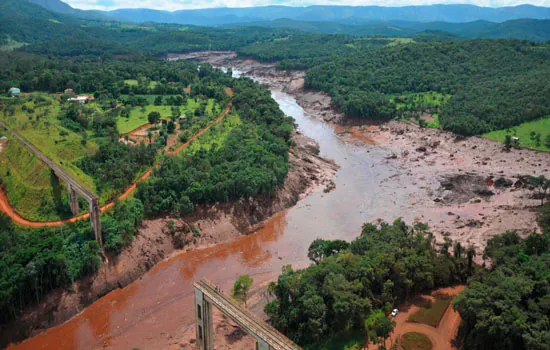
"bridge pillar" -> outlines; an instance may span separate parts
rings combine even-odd
[[[68,185],[68,196],[70,208],[73,215],[78,215],[79,211],[79,209],[78,194],[70,183]]]
[[[199,290],[195,289],[195,311],[196,331],[197,349],[202,350],[214,350],[213,331],[212,308],[211,304],[204,298],[204,294]]]
[[[100,211],[99,202],[97,198],[94,198],[89,204],[89,208],[90,218],[92,229],[95,235],[95,238],[98,243],[100,247],[103,247],[101,230]]]

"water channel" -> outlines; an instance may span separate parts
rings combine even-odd
[[[116,290],[103,297],[64,324],[54,327],[13,347],[19,349],[82,349],[110,347],[127,349],[136,348],[157,349],[178,348],[172,336],[180,334],[194,326],[193,293],[192,284],[195,279],[206,277],[217,284],[227,292],[240,274],[250,274],[257,285],[276,278],[284,265],[290,264],[295,268],[308,266],[307,250],[311,242],[317,238],[351,240],[359,234],[363,223],[379,219],[392,220],[412,209],[407,204],[406,177],[386,159],[386,152],[375,146],[358,146],[343,142],[335,133],[333,128],[319,119],[307,114],[291,95],[273,89],[272,96],[286,114],[294,117],[299,131],[318,142],[322,156],[333,159],[340,167],[334,180],[337,188],[330,193],[316,192],[298,202],[296,206],[274,216],[258,232],[205,249],[181,253],[158,264],[141,278],[125,288]]]

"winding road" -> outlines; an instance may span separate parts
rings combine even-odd
[[[75,216],[69,219],[50,221],[40,221],[42,222],[28,220],[21,216],[9,202],[9,200],[4,190],[0,186],[0,210],[12,219],[16,223],[20,225],[34,228],[47,227],[53,227],[75,222],[84,219],[89,218],[89,212]],[[232,100],[230,100],[222,113],[215,119],[194,135],[186,142],[182,144],[170,151],[167,146],[165,149],[166,153],[170,155],[176,155],[188,146],[192,142],[209,130],[214,125],[220,122],[226,117],[230,110],[232,105]],[[153,170],[159,164],[157,163],[145,172],[126,189],[118,198],[120,200],[127,198],[137,187],[138,182],[146,180],[151,174]],[[100,207],[100,211],[103,212],[114,206],[114,201],[112,201]]]

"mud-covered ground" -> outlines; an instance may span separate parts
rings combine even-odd
[[[379,147],[387,150],[389,160],[403,169],[412,180],[406,190],[409,195],[409,203],[415,207],[415,220],[426,222],[440,240],[445,235],[468,246],[473,245],[478,253],[478,261],[488,239],[507,230],[517,230],[523,235],[539,230],[535,219],[539,200],[533,198],[534,192],[525,185],[525,177],[530,175],[550,177],[550,154],[526,149],[512,149],[508,153],[500,143],[479,137],[460,137],[449,132],[435,129],[423,129],[413,124],[394,121],[385,123],[369,120],[349,120],[339,113],[326,93],[304,89],[304,71],[278,71],[273,64],[265,64],[250,60],[239,59],[231,52],[210,53],[193,53],[187,57],[220,66],[231,66],[249,75],[253,75],[271,88],[280,89],[294,96],[299,104],[311,115],[332,124],[344,140],[369,147]]]

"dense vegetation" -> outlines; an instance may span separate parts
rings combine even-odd
[[[516,232],[507,232],[490,240],[485,250],[484,257],[490,259],[492,268],[486,273],[481,275],[462,293],[453,301],[454,306],[460,313],[462,320],[460,335],[465,349],[548,349],[550,341],[550,206],[547,206],[540,216],[539,222],[545,234],[534,233],[522,241]]]
[[[550,56],[550,46],[511,40],[435,42],[385,47],[379,50],[367,50],[355,55],[344,56],[311,68],[306,75],[306,86],[330,92],[336,103],[348,117],[354,117],[387,119],[400,116],[391,98],[396,95],[432,92],[452,95],[448,102],[441,107],[440,122],[444,129],[467,135],[477,134],[513,126],[522,122],[539,118],[550,113],[549,87],[545,82],[550,76],[547,62]]]
[[[201,148],[192,155],[185,153],[181,156],[168,157],[154,172],[149,180],[138,184],[138,191],[136,195],[144,204],[147,215],[156,215],[170,213],[183,216],[189,213],[190,204],[213,203],[238,198],[247,198],[270,193],[284,181],[288,168],[288,148],[293,127],[290,118],[285,117],[274,100],[270,96],[268,91],[260,88],[258,84],[247,78],[241,78],[232,82],[232,87],[235,96],[233,103],[236,112],[242,122],[236,125],[222,124],[231,128],[226,134],[221,144]]]
[[[0,214],[0,322],[5,322],[11,319],[28,304],[40,301],[47,292],[57,287],[69,284],[95,271],[102,262],[97,243],[94,239],[88,222],[84,221],[56,228],[32,229],[24,229],[15,225],[4,214]],[[140,202],[136,200],[129,200],[117,204],[112,212],[102,216],[102,220],[107,251],[118,252],[137,232],[137,227],[144,213]]]
[[[265,309],[273,324],[287,335],[300,344],[309,344],[318,342],[328,335],[333,335],[343,331],[362,330],[367,319],[381,310],[383,318],[399,302],[423,292],[439,287],[465,282],[473,271],[473,249],[466,249],[457,243],[453,244],[448,239],[437,251],[432,236],[425,225],[418,224],[413,227],[407,226],[402,220],[398,220],[391,225],[383,223],[379,228],[369,223],[364,226],[360,237],[351,242],[315,240],[309,250],[309,256],[315,264],[303,270],[294,270],[289,266],[285,267],[277,282],[269,287],[276,299],[268,304]]]
[[[112,142],[101,145],[98,151],[93,155],[82,159],[79,165],[84,171],[92,176],[96,184],[96,188],[99,193],[108,192],[115,192],[125,189],[129,186],[136,176],[136,175],[152,166],[156,158],[157,148],[150,144],[146,146],[144,143],[134,146],[118,142]]]

